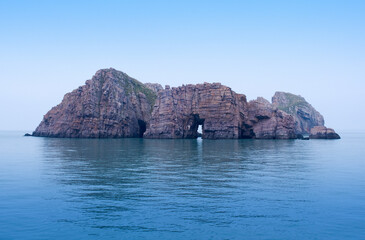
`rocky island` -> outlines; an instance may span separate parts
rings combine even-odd
[[[294,139],[304,135],[310,135],[310,138],[331,139],[339,139],[339,135],[332,129],[324,127],[324,120],[322,115],[318,112],[302,97],[290,93],[276,92],[272,99],[272,103],[265,99],[260,97],[255,100],[247,101],[246,96],[235,92],[230,88],[219,83],[190,84],[171,88],[167,85],[164,89],[160,84],[148,83],[144,84],[120,71],[111,68],[98,70],[95,75],[82,86],[65,95],[61,103],[50,110],[33,133],[32,136],[83,138],[116,138],[133,137],[156,138],[198,138],[198,126],[202,125],[202,139]]]

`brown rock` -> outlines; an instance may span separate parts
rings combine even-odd
[[[290,115],[274,107],[271,103],[264,98],[260,97],[255,100],[248,102],[248,114],[249,122],[252,123],[252,126],[254,137],[258,139],[292,139],[296,138],[294,118]]]
[[[111,68],[97,71],[91,80],[86,81],[86,84],[71,92],[66,94],[60,104],[53,108],[44,116],[43,120],[33,133],[34,136],[60,137],[85,137],[89,138],[120,137],[141,137],[151,116],[151,111],[156,98],[155,92],[148,88],[138,81],[121,72]]]
[[[202,137],[211,139],[230,138],[240,138],[240,134],[243,120],[239,112],[244,109],[243,105],[247,104],[245,96],[234,93],[231,89],[218,83],[209,84],[209,83],[194,85],[188,85],[175,88],[165,87],[165,90],[160,92],[153,111],[149,127],[144,135],[147,138],[195,138],[198,136],[197,131],[199,125],[202,125]]]
[[[65,95],[63,101],[47,113],[38,127],[33,133],[34,136],[61,137],[84,137],[88,138],[115,137],[178,138],[196,138],[198,126],[202,124],[202,138],[211,139],[230,139],[246,138],[269,139],[292,139],[302,132],[307,132],[314,124],[323,125],[323,117],[309,104],[302,97],[287,93],[277,92],[273,98],[273,104],[262,98],[247,102],[245,95],[236,93],[229,88],[218,83],[191,84],[172,88],[167,84],[164,89],[160,84],[144,84],[115,69],[101,69],[85,85]],[[325,138],[335,138],[334,134],[329,130],[325,130]],[[312,135],[322,137],[322,132]]]
[[[293,116],[295,121],[295,128],[297,134],[309,134],[312,127],[317,126],[324,126],[324,121],[323,116],[302,97],[301,96],[283,92],[276,92],[272,99],[272,104],[279,109]]]
[[[325,126],[316,126],[311,129],[309,138],[312,139],[340,139],[340,137],[333,129],[324,127]]]
[[[202,124],[202,138],[210,139],[245,138],[272,139],[287,139],[296,138],[293,117],[280,110],[274,109],[272,105],[266,100],[262,98],[247,103],[246,96],[241,94],[237,94],[229,88],[218,83],[205,83],[203,84],[182,86],[177,88],[172,88],[166,87],[165,90],[160,92],[153,111],[149,127],[144,135],[147,138],[196,138],[198,126]]]

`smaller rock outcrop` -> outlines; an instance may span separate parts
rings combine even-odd
[[[276,92],[272,98],[272,102],[274,106],[283,111],[293,116],[295,121],[295,128],[297,134],[309,134],[311,129],[315,126],[324,126],[324,119],[322,115],[310,104],[302,97],[298,95],[293,94],[284,92]]]
[[[245,125],[252,125],[252,131],[254,138],[259,139],[292,139],[296,138],[294,117],[280,110],[273,106],[270,102],[263,98],[261,96],[255,100],[250,101],[248,104],[248,123]]]
[[[312,139],[340,139],[340,137],[333,129],[322,126],[316,126],[311,129],[309,138]]]

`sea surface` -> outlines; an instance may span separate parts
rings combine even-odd
[[[66,139],[31,137],[23,137],[24,132],[0,132],[0,239],[293,239],[365,239],[365,133],[341,133],[342,140],[201,140],[105,139]]]

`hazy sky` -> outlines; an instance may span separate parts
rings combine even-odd
[[[340,131],[364,129],[365,103],[363,97],[365,86],[365,1],[322,1],[318,0],[288,1],[198,1],[146,1],[78,1],[12,1],[0,0],[0,81],[1,85],[0,104],[1,113],[0,130],[34,130],[46,112],[61,101],[64,94],[80,86],[99,69],[113,67],[143,82],[156,82],[173,86],[190,83],[221,82],[239,93],[245,93],[250,100],[260,95],[270,100],[275,91],[286,91],[302,95],[319,111],[324,115],[326,125]]]

